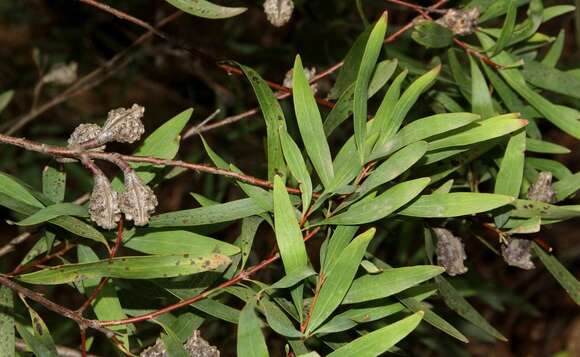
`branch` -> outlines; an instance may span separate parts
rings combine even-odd
[[[105,160],[111,162],[118,162],[119,159],[129,162],[149,163],[154,165],[163,166],[182,167],[193,171],[206,173],[228,177],[253,185],[263,187],[269,189],[274,188],[271,182],[251,176],[203,164],[196,164],[178,160],[169,160],[152,157],[140,156],[120,155],[116,153],[85,151],[63,147],[43,144],[20,138],[0,134],[0,143],[8,144],[20,147],[28,150],[59,157],[75,158],[77,159],[84,156],[93,159]],[[292,194],[300,194],[301,190],[287,187],[287,191]],[[318,197],[317,193],[312,196]]]

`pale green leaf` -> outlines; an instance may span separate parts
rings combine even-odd
[[[444,194],[423,195],[398,213],[405,216],[442,218],[443,217],[455,217],[484,212],[512,203],[515,199],[509,196],[484,193],[456,192]]]
[[[236,16],[246,11],[248,9],[244,7],[226,7],[217,5],[204,0],[165,0],[170,4],[183,11],[192,15],[204,18],[213,19],[222,19]]]
[[[304,159],[298,147],[289,134],[285,131],[280,130],[280,138],[283,150],[284,157],[292,174],[296,179],[300,186],[302,201],[302,213],[305,214],[310,206],[312,195],[312,182]]]
[[[334,175],[330,151],[324,131],[320,114],[311,89],[305,75],[300,57],[301,56],[297,56],[294,64],[293,73],[293,98],[296,117],[305,148],[314,167],[324,186],[328,187],[331,182]]]
[[[88,217],[88,212],[87,207],[78,205],[73,203],[56,203],[56,204],[48,206],[39,210],[30,216],[16,223],[17,225],[24,226],[28,226],[38,224],[49,221],[57,217],[63,216],[67,216]]]

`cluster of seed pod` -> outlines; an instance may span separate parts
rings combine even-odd
[[[89,215],[91,220],[101,227],[107,229],[115,228],[123,213],[127,220],[133,220],[135,225],[141,226],[146,225],[158,202],[151,188],[144,184],[139,178],[136,172],[127,164],[122,166],[124,177],[124,191],[120,193],[115,192],[108,178],[92,162],[90,163],[94,176],[94,184],[89,203]],[[130,109],[120,108],[109,111],[106,121],[102,127],[95,124],[82,124],[77,127],[68,140],[69,147],[84,150],[93,150],[102,151],[107,143],[114,142],[132,143],[139,140],[144,131],[144,127],[141,120],[144,113],[144,107],[134,104]]]
[[[471,34],[476,30],[478,21],[480,15],[480,11],[478,7],[474,7],[466,10],[452,8],[445,11],[444,15],[440,18],[436,20],[436,23],[451,30],[456,35],[463,36]]]
[[[266,16],[269,22],[276,27],[280,27],[288,23],[291,18],[294,8],[294,4],[292,0],[266,0],[263,5]]]
[[[438,239],[437,243],[436,252],[438,265],[442,266],[450,276],[460,275],[466,273],[468,269],[464,264],[464,260],[467,258],[462,240],[447,229],[441,228],[433,228],[433,230]]]

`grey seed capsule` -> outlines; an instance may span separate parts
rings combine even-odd
[[[291,18],[294,9],[294,5],[292,0],[266,0],[263,5],[265,13],[269,22],[276,27],[280,27],[288,23]]]
[[[538,201],[549,203],[553,203],[555,200],[555,192],[552,186],[552,173],[548,171],[539,172],[536,182],[529,187],[527,195],[528,199]]]
[[[88,141],[95,139],[101,135],[102,131],[101,127],[96,124],[89,123],[87,124],[81,124],[77,126],[69,138],[68,143],[69,147],[76,146]]]
[[[220,351],[215,346],[211,346],[208,342],[201,337],[199,331],[195,330],[192,336],[189,337],[183,347],[190,357],[220,357]],[[166,347],[161,339],[157,339],[156,344],[141,352],[140,357],[169,357]]]
[[[460,275],[466,273],[468,269],[464,265],[464,260],[467,258],[462,240],[458,237],[454,236],[452,232],[443,228],[432,228],[438,238],[436,252],[438,265],[442,266],[450,276]]]
[[[119,108],[109,111],[106,122],[103,127],[100,139],[106,142],[112,141],[132,143],[140,139],[145,130],[141,120],[144,114],[145,108],[134,103],[131,108],[127,109],[123,108]]]
[[[120,211],[117,198],[117,192],[115,192],[106,176],[100,174],[94,175],[94,186],[90,197],[89,206],[89,214],[91,220],[104,229],[112,229],[116,227],[120,217]]]
[[[141,182],[135,171],[131,171],[124,173],[124,191],[120,196],[120,210],[124,213],[127,220],[133,220],[136,226],[141,226],[145,225],[148,223],[150,215],[154,212],[158,202],[152,189]]]
[[[290,69],[285,75],[285,77],[283,81],[283,86],[287,87],[288,88],[292,88],[293,78],[293,69]],[[310,68],[304,68],[305,75],[307,80],[309,81],[316,76],[316,70],[315,66]],[[316,94],[318,90],[318,83],[312,83],[314,84],[310,84],[310,89],[311,88],[314,94]]]
[[[535,268],[534,264],[531,260],[531,253],[530,251],[532,242],[529,240],[512,238],[507,245],[502,245],[501,250],[502,256],[504,260],[508,265],[520,268],[526,270],[530,270]]]
[[[59,85],[67,85],[73,83],[77,78],[77,74],[78,64],[75,62],[71,62],[67,64],[60,63],[53,66],[48,73],[45,74],[41,79],[43,83],[51,83]]]
[[[455,9],[451,9],[447,10],[443,16],[435,22],[451,30],[454,34],[462,36],[471,34],[475,31],[480,13],[479,7],[475,7],[465,10]]]

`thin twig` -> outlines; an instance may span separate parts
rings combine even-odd
[[[270,189],[274,187],[271,182],[251,176],[203,164],[196,164],[178,160],[169,160],[152,157],[140,156],[120,155],[116,153],[86,151],[42,144],[28,140],[0,134],[0,143],[4,143],[16,146],[21,147],[27,150],[60,157],[77,158],[84,156],[94,159],[104,160],[116,163],[121,159],[127,162],[149,163],[154,165],[165,166],[181,167],[198,172],[202,172],[229,177],[239,181]],[[287,191],[292,194],[301,194],[300,190],[296,188],[289,188],[288,186]],[[318,198],[318,193],[312,195]]]

